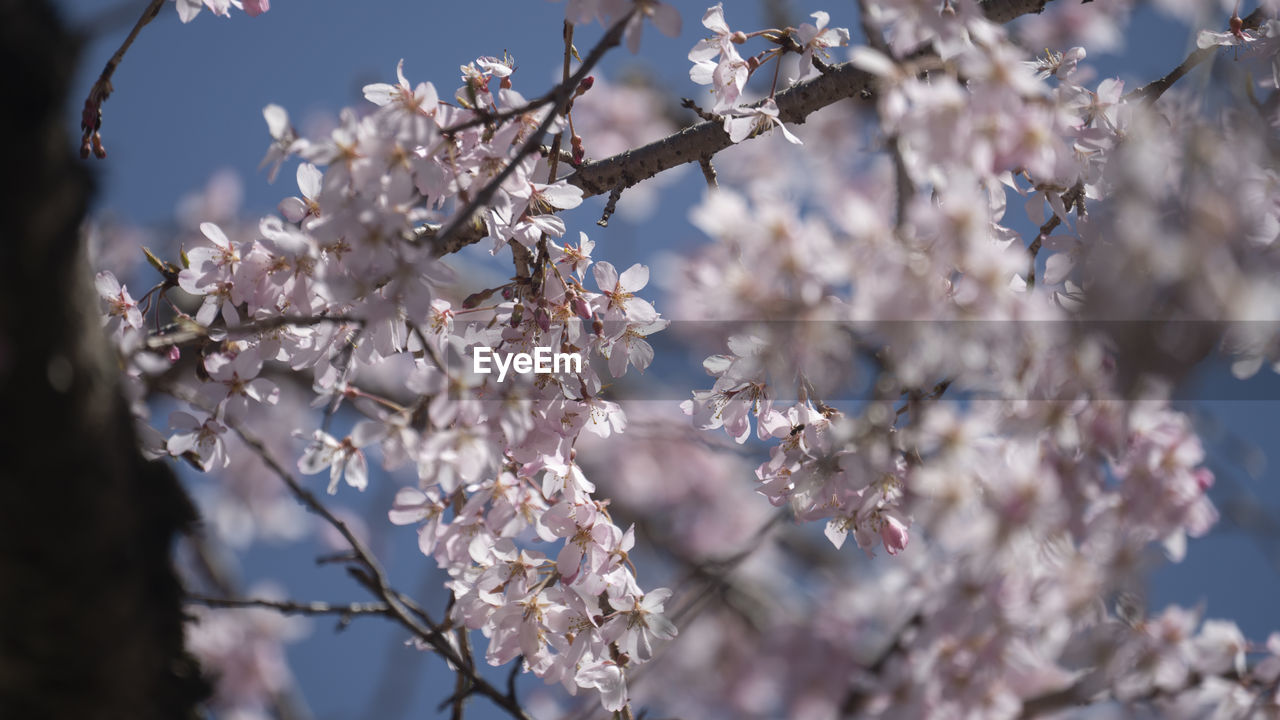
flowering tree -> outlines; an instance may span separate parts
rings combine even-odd
[[[1201,28],[1197,50],[1167,75],[1135,89],[1092,77],[1077,17],[1115,27],[1128,4],[993,0],[860,1],[857,8],[819,8],[796,26],[740,28],[722,2],[700,16],[705,37],[688,51],[694,124],[673,128],[653,92],[615,86],[592,73],[621,44],[641,53],[646,27],[678,35],[682,14],[659,0],[569,0],[564,10],[562,72],[549,90],[519,77],[511,57],[478,56],[451,93],[396,68],[395,82],[365,85],[366,106],[345,110],[330,133],[303,137],[279,105],[265,107],[270,175],[292,162],[299,192],[254,224],[206,217],[168,253],[147,251],[145,286],[103,268],[95,281],[145,454],[223,477],[210,516],[225,540],[296,531],[298,502],[337,535],[337,562],[369,597],[347,605],[239,593],[204,559],[187,644],[217,683],[211,706],[221,713],[282,713],[280,643],[296,630],[284,614],[388,617],[417,648],[443,656],[457,683],[440,706],[459,718],[473,695],[520,719],[536,712],[517,695],[516,672],[565,689],[539,717],[657,712],[685,717],[1007,717],[1126,712],[1175,717],[1273,717],[1280,713],[1280,635],[1248,641],[1235,625],[1180,607],[1146,608],[1140,573],[1154,547],[1176,561],[1216,520],[1200,436],[1169,394],[1215,348],[1245,377],[1278,360],[1275,242],[1280,225],[1274,134],[1280,27],[1274,2],[1255,9],[1166,0],[1159,5]],[[697,163],[709,187],[691,221],[711,242],[670,264],[666,303],[651,302],[649,266],[611,264],[607,222],[685,163]],[[448,607],[432,608],[393,583],[361,531],[326,500],[382,482],[398,485],[385,519],[409,532],[449,593]],[[82,155],[106,155],[101,132],[113,71],[141,27],[165,7],[155,0],[84,103]],[[1194,66],[1227,53],[1245,90],[1193,96],[1177,84]],[[707,349],[706,378],[653,377],[665,336]],[[452,270],[450,256],[478,242],[507,265],[497,282],[474,287]],[[268,2],[176,0],[179,17],[268,11]],[[608,196],[598,228],[571,227],[563,215],[593,196]],[[512,668],[506,686],[482,672],[481,663]],[[1045,10],[1015,35],[1004,24]],[[683,581],[672,590],[646,580],[664,574]],[[686,386],[667,402],[661,382]]]

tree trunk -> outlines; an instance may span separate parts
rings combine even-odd
[[[0,53],[4,109],[0,116],[7,180],[0,207],[0,718],[192,718],[206,690],[195,663],[184,650],[180,585],[170,558],[173,537],[196,517],[190,502],[168,466],[147,462],[139,455],[132,418],[120,391],[117,365],[100,326],[98,305],[79,232],[92,188],[88,170],[73,154],[65,129],[64,103],[75,66],[77,42],[65,31],[47,0],[0,0]]]

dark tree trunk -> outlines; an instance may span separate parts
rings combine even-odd
[[[120,392],[116,363],[99,326],[97,304],[79,233],[91,190],[89,172],[72,151],[64,125],[64,104],[75,66],[77,47],[45,0],[0,0],[0,147],[4,147],[4,188],[0,195],[0,718],[174,719],[191,717],[206,688],[183,645],[181,589],[169,556],[174,536],[195,518],[192,506],[168,466],[147,462],[138,454],[133,422]]]

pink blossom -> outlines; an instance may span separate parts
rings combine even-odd
[[[314,430],[311,440],[297,464],[300,471],[306,474],[315,474],[326,468],[330,468],[330,480],[327,491],[331,495],[336,493],[339,482],[345,478],[347,485],[363,491],[368,485],[367,461],[362,448],[378,440],[385,432],[380,423],[361,421],[353,430],[351,434],[340,441],[322,430]]]

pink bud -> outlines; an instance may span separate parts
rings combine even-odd
[[[899,519],[887,514],[879,531],[886,550],[891,555],[895,555],[906,547],[909,539],[909,533],[907,527]]]

